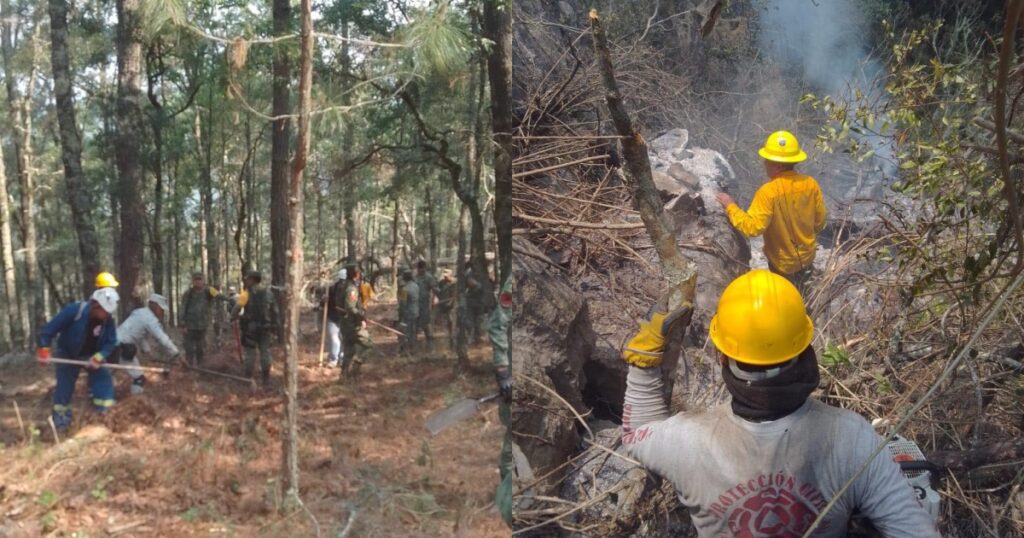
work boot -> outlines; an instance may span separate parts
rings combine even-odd
[[[358,360],[354,361],[349,370],[349,376],[353,382],[358,381],[362,362]]]

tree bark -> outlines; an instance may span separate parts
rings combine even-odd
[[[0,337],[3,341],[5,351],[14,347],[13,329],[19,326],[19,320],[16,296],[15,272],[10,224],[10,211],[8,198],[7,181],[2,144],[0,144],[0,244],[2,244],[2,267],[4,275],[5,306],[5,316],[10,323],[0,322]]]
[[[430,270],[436,272],[437,268],[438,248],[438,244],[436,218],[436,202],[433,198],[430,185],[427,186],[425,196],[425,205],[427,213],[428,229],[429,236],[428,239],[428,261]]]
[[[391,288],[395,291],[397,298],[398,288],[398,267],[399,263],[398,259],[399,249],[399,228],[400,206],[397,194],[393,203],[392,237],[391,238],[391,257],[392,263],[390,279]]]
[[[15,46],[12,24],[2,24],[0,43],[3,58],[8,110],[17,167],[16,174],[31,203],[32,189],[24,189],[25,185],[31,187],[32,183],[29,153],[31,149],[31,115],[25,113],[30,110],[29,98],[19,98],[12,62]],[[5,308],[9,322],[4,329],[5,341],[13,347],[16,340],[23,345],[28,345],[30,337],[30,319],[35,319],[31,306],[25,309],[17,298],[18,292],[13,252],[13,238],[10,221],[11,217],[5,169],[0,171],[3,176],[0,195],[0,239],[3,245],[4,282],[7,304]],[[25,194],[22,198],[22,220],[25,221],[27,216],[34,236],[35,227],[31,217],[32,204],[25,205]],[[0,3],[0,20],[9,20],[12,16],[9,0]],[[35,265],[26,263],[26,276],[35,277]],[[35,61],[29,79],[34,79]],[[31,296],[32,283],[26,282]],[[42,27],[36,20],[36,32]],[[33,248],[33,261],[36,256]]]
[[[283,439],[282,483],[284,488],[285,506],[296,507],[299,503],[298,406],[298,371],[299,294],[302,287],[303,263],[303,180],[310,144],[310,126],[313,38],[311,0],[301,0],[301,26],[298,104],[299,111],[297,145],[291,168],[291,179],[289,187],[289,223],[290,230],[288,276],[285,292],[286,331],[285,352],[286,356],[285,413],[285,425]]]
[[[289,138],[290,122],[288,118],[281,117],[290,114],[289,92],[290,70],[286,43],[276,43],[274,47],[274,56],[272,68],[273,84],[272,95],[272,114],[276,119],[272,122],[271,193],[270,215],[272,282],[274,286],[283,286],[286,280],[287,258],[287,247],[289,235],[288,203],[289,179]],[[273,0],[273,28],[275,37],[290,33],[291,19],[290,0]]]
[[[213,84],[208,86],[206,127],[203,143],[202,191],[201,195],[203,218],[205,229],[203,251],[205,255],[203,267],[208,282],[216,284],[220,276],[220,267],[219,263],[216,219],[214,219],[212,165],[213,139],[215,134],[214,127],[214,107]]]
[[[468,368],[469,362],[468,345],[470,316],[467,301],[467,289],[466,285],[467,273],[465,268],[466,248],[465,219],[466,206],[464,204],[460,209],[458,223],[458,242],[455,272],[457,276],[456,285],[456,322],[454,343],[457,360],[457,370],[462,371]]]
[[[511,83],[512,71],[511,48],[512,44],[511,23],[511,2],[507,0],[489,0],[484,2],[483,21],[483,35],[493,42],[487,57],[489,82],[491,91],[491,118],[494,153],[493,162],[495,174],[495,204],[494,215],[497,234],[499,286],[511,275],[512,257],[511,231],[512,227],[512,133]]]
[[[35,339],[35,330],[43,316],[43,287],[38,275],[39,271],[37,241],[37,230],[35,220],[35,187],[32,169],[32,134],[33,128],[31,99],[35,92],[37,58],[39,53],[39,40],[42,27],[41,21],[42,9],[34,9],[32,18],[31,59],[28,73],[25,79],[25,93],[19,96],[12,58],[15,48],[14,36],[10,33],[11,25],[5,24],[3,43],[4,72],[12,127],[15,131],[14,144],[21,205],[19,213],[21,221],[20,229],[25,253],[25,283],[27,295],[27,309],[23,307],[19,326],[24,345],[30,345]],[[6,14],[10,12],[9,2],[4,0],[2,12]]]
[[[607,37],[596,10],[591,9],[589,17],[594,38],[594,46],[606,93],[606,102],[622,144],[625,167],[631,187],[635,207],[639,213],[659,257],[670,291],[668,306],[671,311],[684,303],[693,303],[694,299],[697,274],[694,264],[682,256],[673,233],[662,214],[663,207],[653,179],[646,142],[633,124],[616,80]],[[670,399],[679,357],[678,345],[669,345],[663,357],[662,367],[666,396]],[[678,335],[667,335],[667,341],[671,343],[678,340]],[[686,329],[680,326],[680,332]]]
[[[54,90],[62,149],[62,159],[64,168],[68,201],[71,209],[72,222],[77,234],[82,274],[81,287],[83,294],[88,294],[93,286],[93,279],[99,270],[98,245],[95,230],[91,220],[90,201],[85,185],[81,162],[82,142],[77,128],[68,50],[67,0],[48,0],[51,36],[51,63],[54,79]]]
[[[141,74],[142,54],[139,0],[117,0],[117,13],[118,69],[116,158],[119,177],[120,217],[120,235],[121,253],[119,263],[119,291],[121,295],[120,309],[122,316],[142,304],[139,288],[144,258],[144,236],[146,215],[141,194],[140,148],[145,127],[141,105]]]

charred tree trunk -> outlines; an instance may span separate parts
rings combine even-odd
[[[289,92],[290,72],[287,43],[274,44],[272,114],[275,119],[272,123],[271,192],[270,215],[272,282],[274,286],[283,286],[286,279],[287,257],[287,247],[289,235],[288,203],[289,179],[289,138],[290,122],[286,115],[290,114]],[[275,37],[290,33],[291,19],[290,0],[273,0],[273,28]]]
[[[144,250],[145,211],[141,194],[140,147],[144,131],[144,122],[140,104],[141,94],[141,68],[142,56],[139,0],[117,0],[118,23],[117,27],[118,55],[117,126],[116,149],[121,207],[120,220],[120,237],[121,251],[119,273],[122,315],[141,305],[138,287],[142,273]]]
[[[607,38],[602,24],[596,10],[591,10],[590,15],[591,28],[594,35],[594,46],[606,93],[606,102],[622,145],[625,169],[629,178],[634,202],[661,262],[664,274],[669,283],[670,294],[668,304],[670,311],[685,303],[694,303],[697,273],[694,264],[682,256],[670,227],[662,215],[662,204],[653,179],[646,142],[633,124],[616,80]],[[670,400],[679,357],[678,340],[678,335],[667,335],[667,340],[670,344],[663,357],[662,367],[666,397]],[[686,328],[680,327],[679,332]]]
[[[298,102],[299,114],[296,152],[292,162],[289,195],[289,222],[290,230],[288,276],[285,292],[286,330],[285,352],[286,356],[285,409],[285,426],[283,438],[283,463],[282,475],[286,506],[297,507],[299,502],[298,419],[298,370],[299,294],[302,287],[303,261],[303,180],[310,144],[310,125],[313,37],[311,0],[301,0],[301,32],[299,92]]]
[[[99,270],[98,247],[95,230],[91,220],[89,198],[84,185],[84,176],[81,164],[82,143],[77,129],[68,50],[67,0],[48,0],[51,36],[51,63],[54,79],[54,90],[62,149],[62,155],[68,200],[71,210],[72,222],[77,233],[82,275],[81,285],[83,294],[89,293],[93,285],[93,279]]]

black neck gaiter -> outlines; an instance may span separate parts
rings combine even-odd
[[[736,378],[726,362],[722,366],[722,373],[726,386],[732,397],[732,411],[742,418],[758,422],[776,420],[791,413],[800,407],[817,387],[820,379],[815,351],[809,346],[797,357],[797,363],[773,378],[759,381],[747,381]]]

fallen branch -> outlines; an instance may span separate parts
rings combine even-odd
[[[953,450],[933,452],[926,457],[930,462],[941,468],[956,472],[966,471],[994,463],[1024,458],[1024,438],[1013,440],[969,450]]]
[[[553,171],[559,169],[571,167],[580,164],[599,160],[603,161],[607,159],[607,155],[602,154],[579,159],[523,172],[513,173],[512,178],[516,179]]]
[[[562,220],[539,217],[517,213],[514,217],[525,221],[558,226],[567,226],[573,228],[600,230],[627,230],[645,228],[645,223],[590,223],[586,222]]]

